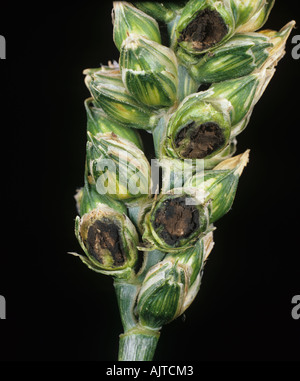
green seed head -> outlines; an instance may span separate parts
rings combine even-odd
[[[87,164],[88,172],[99,193],[107,195],[114,199],[128,201],[142,197],[147,198],[150,191],[151,182],[150,165],[142,150],[131,142],[125,139],[119,137],[113,133],[108,133],[104,134],[97,134],[95,137],[88,133],[87,152]]]
[[[140,103],[127,91],[123,84],[120,72],[110,71],[105,72],[88,74],[86,81],[87,86],[97,106],[101,108],[111,119],[127,127],[144,129],[149,130],[155,126],[159,118],[156,114]]]
[[[268,1],[264,1],[264,3],[245,23],[238,26],[236,32],[239,33],[251,32],[255,31],[259,29],[265,24],[274,5],[275,1],[276,0],[266,0]]]
[[[234,15],[236,26],[236,28],[246,23],[253,17],[260,12],[265,5],[267,1],[265,0],[230,0],[231,2],[232,11]]]
[[[162,325],[166,324],[180,316],[191,304],[199,291],[204,263],[213,248],[213,234],[210,232],[196,242],[194,246],[175,254],[167,254],[163,261],[153,266],[147,273],[138,296],[137,311],[140,323],[143,325],[153,329],[159,329]]]
[[[147,274],[139,293],[137,305],[137,312],[139,319],[141,325],[154,329],[159,329],[164,325],[170,322],[180,315],[186,293],[187,293],[187,276],[185,270],[179,265],[170,260],[165,260],[152,267]]]
[[[247,114],[256,100],[255,94],[260,82],[262,76],[258,73],[259,74],[250,74],[250,75],[214,84],[209,90],[214,93],[211,98],[216,99],[226,99],[229,104],[231,105],[230,109],[230,113],[231,125],[234,126],[240,122]]]
[[[186,182],[185,186],[190,187],[195,187],[199,190],[201,189],[203,193],[207,194],[206,199],[211,201],[211,210],[210,223],[214,223],[226,214],[232,206],[235,196],[239,180],[245,166],[247,165],[249,157],[249,149],[245,153],[223,161],[212,170],[205,171],[205,174],[197,174],[193,176]]]
[[[195,244],[193,248],[188,249],[180,254],[178,259],[178,263],[185,269],[187,275],[188,283],[187,293],[186,293],[180,313],[180,315],[189,307],[194,300],[197,295],[200,288],[201,281],[203,273],[205,263],[214,245],[213,238],[213,233],[212,231],[208,233]],[[165,258],[167,259],[170,255]]]
[[[131,4],[127,2],[121,1],[114,1],[113,4],[113,11],[112,15],[113,21],[113,37],[116,47],[120,50],[122,44],[129,34],[133,33],[147,38],[158,43],[161,43],[160,33],[157,21],[153,18],[147,14],[135,7]]]
[[[251,73],[265,62],[269,56],[268,50],[272,45],[270,39],[258,33],[254,34],[237,34],[224,44],[214,50],[213,54],[207,53],[195,64],[189,65],[189,71],[193,78],[201,83],[215,83],[247,75]]]
[[[198,97],[204,101],[214,105],[219,105],[223,111],[225,109],[229,114],[231,129],[231,138],[237,135],[236,133],[232,134],[232,131],[237,130],[241,130],[245,128],[248,121],[255,105],[259,100],[268,84],[275,72],[274,65],[279,61],[277,60],[274,62],[270,62],[270,67],[268,61],[259,69],[255,70],[252,74],[242,77],[221,82],[214,84],[205,92],[199,93]],[[213,118],[208,114],[207,114],[208,118]]]
[[[107,133],[111,132],[120,137],[128,140],[135,144],[138,148],[143,149],[142,141],[140,136],[137,130],[127,128],[124,126],[108,117],[108,115],[99,107],[95,106],[93,98],[88,98],[84,103],[87,115],[87,132],[91,133],[92,135],[96,135],[100,133]]]
[[[178,76],[177,60],[175,54],[171,49],[157,43],[141,36],[131,34],[123,43],[121,47],[120,58],[120,65],[123,82],[126,88],[131,95],[140,102],[148,106],[159,107],[169,107],[173,105],[177,98]]]
[[[180,265],[185,271],[187,278],[188,289],[191,288],[196,281],[199,274],[203,265],[204,257],[204,238],[200,238],[193,246],[194,247],[189,248],[178,253],[172,253],[166,255],[165,259],[172,261],[178,265]]]

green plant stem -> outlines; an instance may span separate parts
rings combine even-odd
[[[120,336],[119,354],[118,361],[151,361],[153,358],[159,338],[160,334],[158,331],[150,330],[144,328],[137,325],[137,326],[121,335]]]
[[[138,291],[141,285],[137,283],[130,283],[123,281],[115,280],[114,285],[118,303],[122,324],[125,332],[126,332],[136,326],[137,321],[134,315],[134,308],[137,295]]]
[[[139,283],[127,283],[123,281],[116,280],[114,283],[122,324],[124,329],[124,333],[120,335],[119,350],[118,361],[149,361],[153,358],[159,337],[159,331],[148,329],[139,325],[134,315],[134,308],[137,295],[140,285]]]
[[[124,333],[120,335],[118,361],[149,361],[153,358],[159,337],[160,333],[156,330],[148,329],[139,325],[135,315],[134,310],[138,293],[144,278],[149,268],[159,262],[165,254],[158,251],[156,250],[144,253],[144,263],[138,274],[127,280],[115,279],[114,284],[118,304],[122,323],[124,329]]]

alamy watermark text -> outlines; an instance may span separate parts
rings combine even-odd
[[[293,296],[291,303],[294,305],[292,309],[291,314],[293,319],[296,320],[300,319],[300,295],[297,295]]]
[[[4,297],[5,296],[0,295],[0,319],[6,319],[6,301]]]
[[[295,35],[294,37],[293,35],[292,41],[291,39],[292,44],[296,44],[293,48],[291,54],[292,54],[292,58],[296,60],[300,59],[300,35]]]
[[[6,59],[6,41],[4,37],[5,36],[0,35],[0,59]]]

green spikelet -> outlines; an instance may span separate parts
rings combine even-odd
[[[83,254],[72,253],[92,270],[112,277],[124,332],[120,336],[118,359],[122,361],[149,361],[153,359],[162,328],[184,313],[195,300],[199,291],[206,262],[213,248],[215,224],[222,230],[222,217],[233,208],[242,173],[249,160],[249,149],[239,154],[237,145],[240,135],[246,128],[257,128],[251,122],[251,116],[275,73],[279,62],[284,56],[287,41],[295,25],[295,21],[290,21],[280,30],[263,29],[276,0],[183,0],[160,2],[140,1],[132,2],[114,1],[112,10],[113,40],[119,57],[105,65],[84,70],[85,80],[90,96],[84,103],[87,116],[86,125],[86,147],[84,183],[75,196],[78,215],[75,221],[75,233]],[[199,309],[204,308],[203,301],[199,300]]]

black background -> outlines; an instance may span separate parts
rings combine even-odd
[[[76,212],[73,196],[77,188],[82,186],[84,165],[86,117],[83,102],[89,94],[84,84],[83,69],[98,66],[119,57],[112,40],[111,13],[112,2],[32,5],[1,5],[0,34],[6,37],[8,59],[0,61],[1,182],[0,294],[7,300],[7,319],[0,322],[0,360],[45,361],[117,360],[118,336],[122,331],[111,278],[94,273],[66,252],[81,251],[73,232]],[[299,112],[300,60],[294,60],[291,55],[293,45],[290,38],[287,44],[287,52],[262,98],[256,106],[248,128],[238,137],[238,154],[250,147],[250,161],[241,178],[235,202],[231,211],[216,224],[215,246],[206,266],[200,293],[185,315],[163,328],[154,360],[213,361],[276,361],[299,360],[300,320],[292,320],[292,296],[300,294],[299,225]],[[265,28],[279,29],[290,20],[300,21],[300,15],[290,2],[277,1]],[[300,33],[296,28],[292,36]]]

